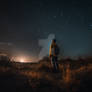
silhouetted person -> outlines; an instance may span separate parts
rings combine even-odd
[[[58,71],[59,69],[58,61],[59,49],[58,45],[56,43],[56,39],[53,39],[51,44],[49,54],[52,66],[54,70],[54,71]]]

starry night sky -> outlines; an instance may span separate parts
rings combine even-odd
[[[51,34],[55,34],[56,36],[57,42],[58,42],[60,47],[63,47],[60,49],[64,49],[64,55],[67,56],[89,55],[91,55],[92,53],[92,0],[2,0],[4,1],[0,1],[0,44],[4,43],[6,44],[11,43],[12,45],[12,47],[16,54],[17,53],[22,53],[30,56],[37,57],[39,53],[41,48],[40,48],[38,43],[39,39],[43,39],[48,38],[48,35]]]

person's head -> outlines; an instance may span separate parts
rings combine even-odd
[[[56,43],[56,39],[54,39],[53,38],[52,43]]]

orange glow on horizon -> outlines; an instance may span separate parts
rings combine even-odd
[[[25,62],[25,60],[21,58],[19,61],[21,62]]]

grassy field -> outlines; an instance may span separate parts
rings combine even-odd
[[[74,60],[70,59],[61,59],[59,62],[59,72],[55,73],[53,70],[49,60],[45,59],[44,59],[37,63],[19,63],[7,61],[0,61],[0,92],[8,92],[6,91],[15,92],[92,92],[92,85],[91,87],[92,79],[92,58],[87,58],[83,59]]]

